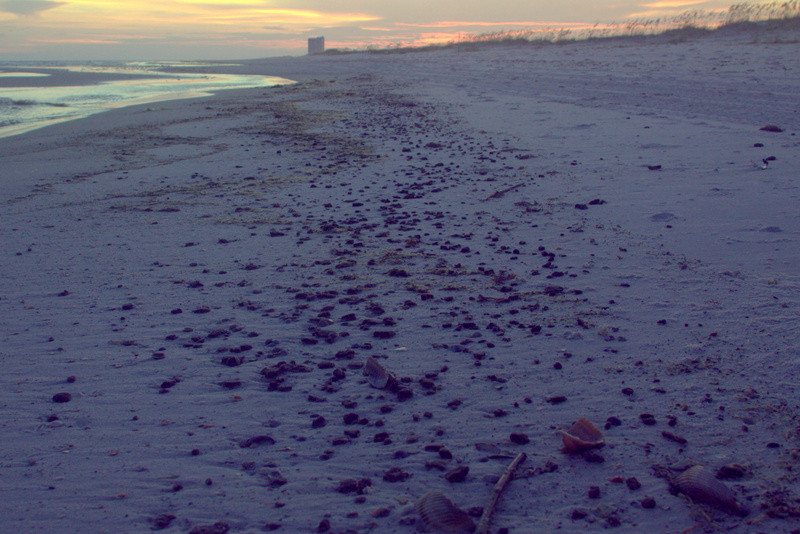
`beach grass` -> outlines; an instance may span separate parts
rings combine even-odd
[[[795,29],[800,28],[800,3],[796,0],[765,2],[747,2],[735,4],[724,10],[688,10],[674,16],[633,18],[624,22],[600,23],[577,29],[557,26],[462,35],[447,43],[419,46],[399,44],[388,48],[373,48],[366,50],[371,53],[396,53],[415,52],[456,48],[461,52],[489,46],[546,45],[598,40],[650,37],[660,37],[669,41],[681,41],[717,32],[745,32],[749,31]],[[357,50],[329,49],[325,54],[336,55]]]

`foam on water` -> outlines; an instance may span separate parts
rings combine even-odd
[[[50,76],[45,73],[27,72],[0,72],[0,78],[16,78],[39,77],[45,77]]]

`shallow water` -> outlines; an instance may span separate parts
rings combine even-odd
[[[293,82],[282,78],[254,75],[237,75],[191,71],[202,67],[204,71],[215,65],[199,63],[128,63],[93,65],[0,64],[0,137],[8,137],[56,123],[81,118],[110,109],[151,102],[206,96],[220,90],[275,86]]]

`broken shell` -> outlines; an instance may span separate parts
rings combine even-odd
[[[674,480],[674,486],[693,500],[709,504],[722,509],[735,512],[739,510],[734,494],[729,488],[717,479],[712,471],[700,465],[695,465],[678,475]]]
[[[463,511],[457,507],[446,497],[440,491],[432,491],[421,497],[415,506],[415,509],[420,516],[424,525],[428,529],[432,529],[449,532],[473,532],[475,528],[473,520]]]
[[[374,357],[369,356],[363,368],[363,373],[367,378],[370,384],[377,389],[384,389],[389,385],[392,378],[391,374],[382,367]]]
[[[604,445],[604,439],[602,434],[598,428],[590,421],[584,417],[580,417],[568,430],[560,432],[564,446],[562,450],[567,453],[571,453],[593,448],[599,447]]]
[[[736,463],[731,463],[721,466],[716,472],[716,477],[720,480],[737,480],[746,477],[749,471],[747,466]]]

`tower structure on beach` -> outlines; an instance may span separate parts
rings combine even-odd
[[[319,37],[309,38],[308,41],[308,54],[311,55],[320,54],[324,52],[325,48],[325,44],[324,35]]]

